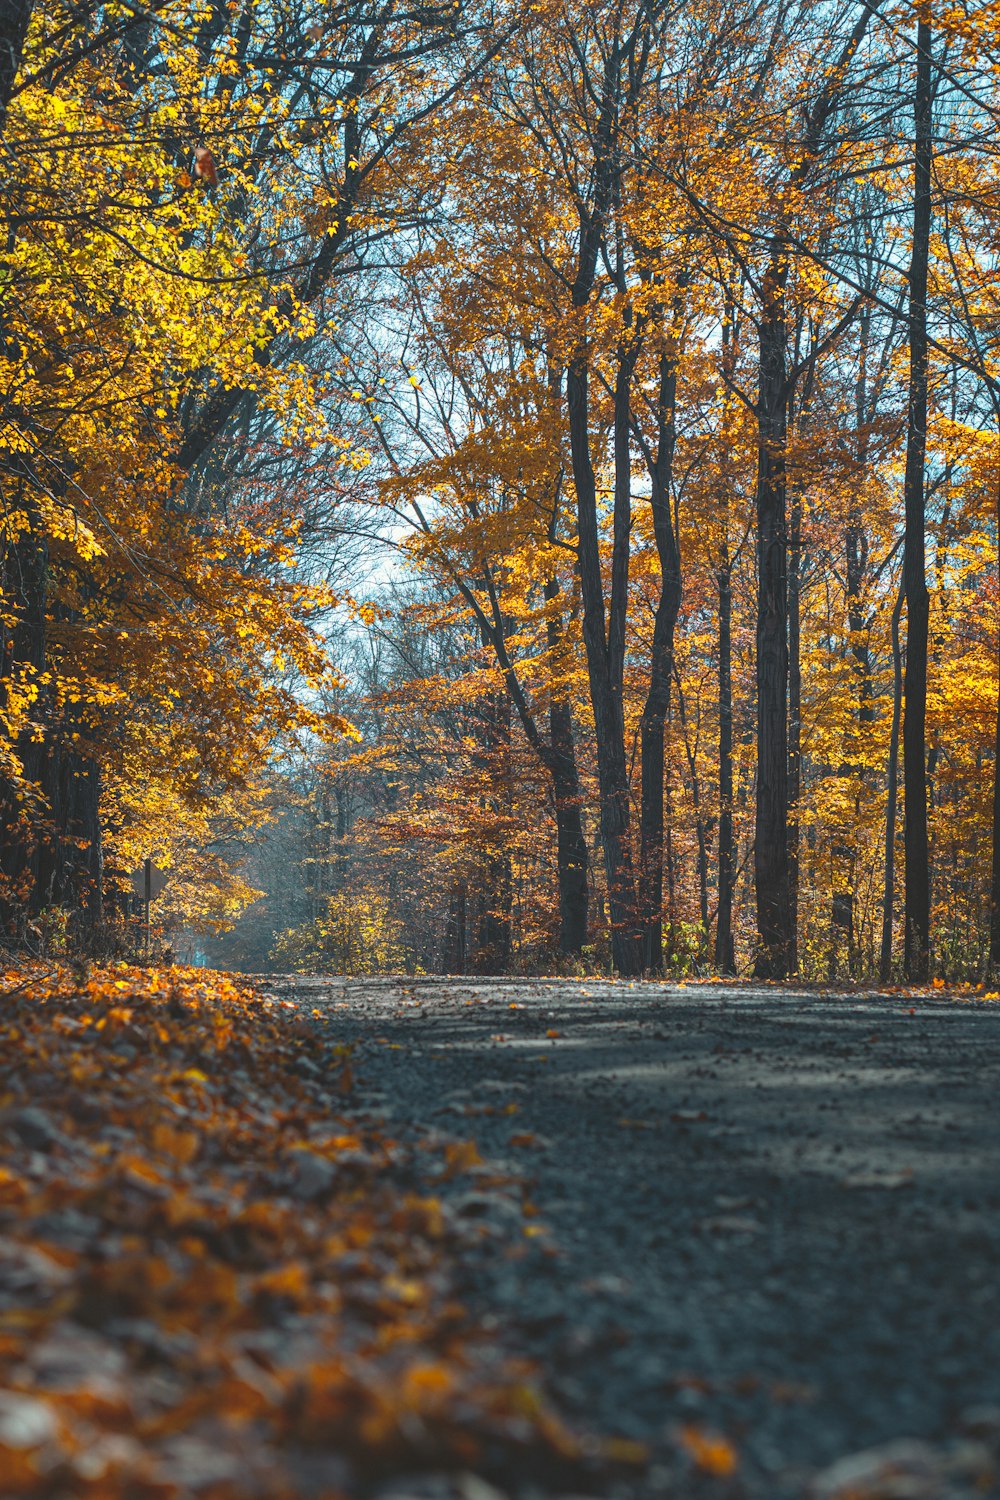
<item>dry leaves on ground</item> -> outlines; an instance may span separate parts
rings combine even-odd
[[[454,1146],[423,1157],[349,1115],[349,1056],[316,1059],[313,1035],[289,1008],[201,970],[148,972],[120,967],[84,981],[64,974],[0,976],[0,1460],[5,1496],[173,1497],[348,1496],[377,1476],[421,1468],[488,1468],[498,1455],[565,1455],[571,1446],[524,1379],[481,1344],[449,1293],[449,1262],[461,1234],[432,1184],[478,1163],[476,1151]]]

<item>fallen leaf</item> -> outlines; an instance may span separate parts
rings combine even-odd
[[[721,1478],[731,1477],[737,1471],[739,1464],[737,1452],[729,1440],[722,1435],[695,1425],[685,1425],[679,1429],[678,1437],[681,1445],[698,1469],[705,1473]]]
[[[607,1458],[614,1463],[637,1467],[645,1466],[649,1459],[649,1449],[647,1445],[635,1440],[619,1437],[615,1437],[604,1441],[603,1450]]]

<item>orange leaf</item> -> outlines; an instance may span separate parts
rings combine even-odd
[[[199,1136],[195,1132],[179,1130],[168,1124],[161,1122],[153,1130],[153,1146],[156,1151],[171,1158],[182,1165],[189,1163],[197,1153],[200,1143]]]
[[[680,1429],[679,1436],[681,1444],[698,1469],[705,1473],[720,1477],[729,1477],[736,1472],[739,1462],[736,1450],[724,1436],[692,1425],[686,1425]]]

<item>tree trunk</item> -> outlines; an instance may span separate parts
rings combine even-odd
[[[998,695],[996,725],[994,745],[993,818],[992,873],[991,881],[989,961],[991,972],[1000,967],[1000,695]],[[998,553],[998,573],[1000,573],[1000,482],[997,483],[996,506]],[[998,666],[1000,666],[1000,633],[998,633]],[[1000,408],[997,413],[1000,418]]]
[[[757,930],[756,978],[785,979],[795,959],[788,848],[788,648],[786,490],[788,376],[786,294],[791,250],[786,226],[772,237],[769,265],[763,279],[759,347],[757,520],[758,577],[757,650],[757,800],[754,856]],[[880,1],[865,6],[837,57],[825,71],[825,82],[807,118],[807,128],[790,181],[802,190],[826,139],[827,129],[837,107],[847,72]]]
[[[884,851],[884,875],[879,978],[881,983],[888,983],[891,975],[893,915],[895,878],[895,839],[898,783],[899,737],[903,680],[900,643],[900,623],[905,587],[901,584],[892,617],[893,697],[887,777],[887,796]]]
[[[511,725],[511,703],[506,691],[492,694],[486,705],[487,716],[481,774],[493,785],[484,805],[497,816],[496,827],[487,830],[487,845],[480,873],[481,884],[477,893],[478,919],[472,968],[477,973],[495,975],[508,973],[512,951],[513,871],[506,830],[509,825],[512,804]]]
[[[913,238],[910,270],[908,323],[910,364],[904,492],[905,522],[903,573],[906,593],[907,626],[903,726],[903,764],[905,831],[904,973],[909,980],[920,982],[928,977],[930,950],[930,883],[926,771],[926,710],[929,604],[925,572],[925,523],[924,478],[926,445],[928,365],[927,334],[928,261],[932,213],[931,183],[932,123],[931,30],[926,20],[920,19],[917,32],[917,71],[914,109],[915,129],[915,164]]]
[[[787,400],[785,291],[789,269],[785,244],[776,242],[764,281],[759,360],[757,521],[758,591],[757,628],[757,791],[755,845],[757,948],[754,973],[760,979],[786,979],[793,957],[788,846],[788,746],[787,723],[788,677],[788,632],[786,498],[786,410]]]
[[[28,514],[28,528],[9,545],[3,560],[3,596],[11,620],[3,627],[2,688],[8,702],[30,689],[38,694],[32,707],[32,718],[36,723],[49,717],[42,701],[47,690],[40,680],[46,666],[49,555],[46,530],[30,497],[29,479],[19,484],[18,501]],[[0,917],[8,940],[22,942],[29,913],[36,912],[40,825],[44,809],[36,804],[49,747],[48,734],[40,738],[33,727],[21,731],[13,748],[15,762],[0,779],[0,875],[4,886],[0,897]]]
[[[0,133],[5,127],[7,109],[14,90],[17,74],[20,68],[28,28],[34,8],[34,0],[4,0],[0,7]]]
[[[493,850],[486,860],[483,873],[485,877],[482,891],[473,967],[474,972],[485,975],[503,975],[509,972],[512,950],[512,920],[513,888],[512,867],[509,853],[504,850]]]
[[[466,920],[467,890],[465,880],[460,880],[453,885],[449,898],[449,908],[446,922],[442,961],[442,972],[446,974],[455,974],[460,975],[466,973]]]
[[[733,720],[732,697],[732,601],[731,566],[728,555],[728,548],[724,547],[723,558],[717,574],[719,610],[718,673],[719,699],[719,823],[718,846],[718,902],[715,945],[715,964],[720,974],[728,976],[736,973],[733,927],[733,903],[735,872],[735,853],[733,831]]]
[[[552,703],[550,710],[550,728],[553,752],[552,773],[555,803],[560,924],[560,951],[566,955],[579,954],[587,942],[589,899],[588,874],[588,853],[582,818],[582,796],[576,762],[571,711],[568,702]]]
[[[617,634],[607,635],[597,512],[596,481],[589,445],[589,353],[585,346],[576,350],[567,372],[567,395],[573,476],[577,502],[579,562],[583,608],[583,627],[592,708],[594,713],[601,812],[601,833],[607,879],[613,962],[617,972],[628,977],[642,973],[642,947],[639,929],[631,836],[628,773],[625,751],[622,694],[622,659],[613,648]],[[616,540],[622,528],[616,523]]]
[[[663,972],[662,923],[664,846],[664,725],[669,707],[674,658],[674,640],[682,593],[680,553],[670,505],[670,491],[676,435],[677,336],[672,329],[660,354],[657,446],[654,460],[649,465],[652,518],[660,571],[660,591],[655,614],[648,689],[640,729],[641,773],[640,845],[640,899],[643,922],[643,960],[645,969],[652,973]],[[678,305],[673,316],[676,324],[680,310]]]
[[[550,754],[542,757],[552,777],[557,835],[557,871],[560,917],[560,951],[566,955],[578,955],[587,943],[589,910],[588,851],[583,822],[583,798],[577,765],[572,710],[568,699],[561,690],[551,701],[549,710]],[[544,596],[550,608],[547,620],[547,635],[550,652],[557,657],[562,645],[562,628],[560,619],[551,609],[560,592],[557,577],[546,579]]]
[[[788,641],[789,662],[788,839],[790,971],[795,972],[798,966],[797,945],[799,894],[799,857],[800,841],[799,804],[801,792],[801,608],[800,585],[802,501],[800,489],[796,484],[792,495],[789,559],[789,608]]]
[[[788,644],[789,664],[788,759],[788,833],[790,972],[796,972],[798,967],[797,939],[798,935],[800,830],[802,691],[801,662],[801,567],[802,545],[802,484],[797,478],[791,490],[788,572]],[[816,365],[814,360],[810,365],[805,378],[796,417],[796,422],[800,438],[808,430],[814,386]]]
[[[685,752],[691,784],[692,801],[695,818],[697,845],[697,869],[699,892],[700,936],[698,954],[699,960],[704,959],[708,945],[709,913],[708,890],[708,830],[701,795],[701,782],[698,770],[696,744],[692,744],[686,712],[686,701],[679,675],[676,682],[676,702],[683,735]]]

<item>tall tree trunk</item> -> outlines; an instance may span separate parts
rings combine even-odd
[[[697,840],[697,870],[699,889],[699,906],[701,933],[699,945],[699,960],[704,959],[708,946],[709,913],[708,890],[708,829],[701,796],[701,782],[698,770],[696,743],[692,743],[686,712],[686,701],[679,675],[676,681],[676,701],[684,740],[685,756],[688,764]]]
[[[757,632],[757,788],[755,846],[757,949],[754,973],[760,980],[787,978],[793,955],[788,848],[788,746],[787,723],[788,677],[788,632],[786,497],[787,328],[786,324],[787,246],[780,240],[774,244],[764,282],[759,357],[757,520],[758,587]]]
[[[788,569],[788,644],[789,666],[788,753],[788,835],[790,971],[795,972],[798,967],[797,939],[798,935],[800,827],[802,694],[801,659],[801,567],[802,545],[802,482],[797,477],[791,488]],[[816,364],[814,358],[806,374],[795,420],[800,438],[808,431],[814,387]],[[792,406],[791,391],[788,406]]]
[[[757,800],[754,856],[757,930],[756,977],[767,979],[787,978],[794,956],[788,848],[788,650],[786,490],[788,376],[786,295],[791,248],[786,223],[772,237],[768,267],[763,280],[759,348],[757,520],[758,578],[757,646]],[[823,148],[829,124],[835,113],[848,71],[880,2],[873,0],[861,12],[833,65],[824,71],[825,82],[807,116],[807,126],[790,182],[801,190]]]
[[[625,755],[622,692],[623,659],[618,650],[619,621],[625,600],[614,594],[610,636],[607,630],[600,552],[595,474],[590,450],[589,417],[589,351],[584,344],[576,350],[567,370],[567,395],[573,476],[577,503],[579,565],[583,608],[583,627],[592,708],[594,713],[601,814],[601,832],[607,879],[613,962],[617,971],[626,977],[641,973],[643,960],[632,848],[627,760]],[[619,511],[621,476],[616,476],[616,542],[624,535]],[[621,579],[622,563],[616,556],[612,566],[613,579]]]
[[[663,971],[662,924],[664,848],[664,725],[669,708],[674,659],[674,641],[682,594],[680,553],[671,510],[670,491],[676,438],[677,332],[675,327],[667,336],[660,358],[656,453],[649,465],[652,519],[660,569],[660,591],[655,614],[648,689],[640,727],[641,776],[640,847],[640,896],[643,920],[643,960],[645,969],[653,974]],[[677,305],[674,314],[675,325],[681,309]]]
[[[724,544],[723,555],[717,574],[719,614],[718,664],[719,712],[719,823],[718,846],[718,903],[715,944],[715,965],[721,975],[734,975],[736,971],[733,926],[733,903],[735,872],[735,854],[733,828],[733,723],[732,690],[732,584],[728,546]]]
[[[458,880],[452,887],[449,897],[449,909],[446,921],[442,960],[442,973],[463,975],[466,971],[467,936],[466,927],[467,889],[465,880]]]
[[[891,975],[893,918],[895,885],[895,847],[898,786],[899,738],[903,681],[900,640],[900,621],[906,586],[901,584],[892,616],[891,631],[893,670],[893,696],[887,779],[887,794],[884,849],[884,873],[879,978],[881,983],[888,983]]]
[[[572,710],[568,699],[561,690],[551,700],[549,714],[551,755],[545,759],[552,777],[557,835],[557,871],[560,917],[560,951],[567,955],[579,954],[587,942],[589,910],[588,851],[583,822],[583,798],[577,765]],[[553,576],[545,581],[544,596],[550,609],[547,619],[547,636],[550,652],[557,656],[563,645],[561,621],[551,609],[560,593],[558,580]]]
[[[482,774],[493,784],[485,805],[497,815],[497,826],[488,832],[488,842],[480,872],[481,884],[478,893],[478,918],[472,969],[481,974],[503,974],[509,971],[512,949],[513,870],[506,830],[509,825],[512,801],[511,725],[510,699],[505,691],[492,694],[488,703]]]
[[[589,854],[583,827],[582,796],[576,757],[572,710],[563,688],[556,689],[550,700],[548,741],[542,734],[508,648],[506,623],[489,566],[484,568],[483,579],[490,602],[490,615],[482,610],[471,588],[459,580],[460,591],[479,621],[482,643],[492,649],[505,683],[508,707],[515,708],[529,745],[551,777],[557,835],[557,873],[560,915],[560,952],[577,955],[587,941],[589,906]],[[549,608],[546,626],[551,661],[558,663],[563,653],[563,633],[559,615],[552,607],[561,595],[558,579],[551,575],[545,582],[543,592]],[[554,506],[552,524],[554,529],[556,510]]]
[[[851,652],[854,660],[857,686],[857,714],[859,726],[875,723],[876,714],[872,696],[871,658],[865,609],[864,592],[869,560],[869,546],[860,497],[852,502],[845,535],[846,575],[846,599]],[[868,349],[871,325],[871,309],[864,306],[860,316],[860,352],[858,373],[855,385],[855,421],[857,436],[856,468],[860,476],[867,476],[869,460],[868,421]]]
[[[33,726],[22,730],[12,748],[14,761],[0,778],[0,918],[8,941],[23,942],[25,922],[38,908],[38,876],[42,823],[46,810],[38,801],[50,747],[48,734],[41,738],[33,725],[48,718],[47,690],[42,680],[46,665],[49,556],[47,534],[33,500],[30,477],[18,477],[18,502],[29,518],[27,528],[8,544],[3,559],[3,594],[9,618],[3,627],[2,673],[0,687],[12,709],[25,691],[37,694],[32,707]]]
[[[557,855],[560,922],[560,951],[566,955],[579,954],[587,942],[589,901],[588,870],[588,853],[582,814],[582,796],[575,754],[571,710],[567,701],[553,702],[550,708],[550,728],[553,752],[552,773],[557,834]]]
[[[802,711],[801,647],[801,593],[800,589],[802,500],[800,487],[796,483],[792,495],[789,544],[788,639],[789,664],[788,779],[788,848],[790,971],[795,972],[798,966],[797,939],[798,934],[800,825],[799,820],[799,806],[801,791],[801,733]]]
[[[903,760],[905,839],[904,970],[907,978],[918,982],[927,978],[930,952],[930,883],[926,770],[926,706],[929,616],[929,598],[925,573],[925,515],[924,482],[928,395],[927,303],[929,248],[931,226],[932,102],[931,29],[923,17],[918,22],[915,102],[915,165],[913,233],[909,283],[908,325],[910,362],[904,495],[905,521],[903,573],[906,593],[907,623],[903,726]]]
[[[994,744],[993,816],[992,876],[991,880],[989,961],[991,972],[1000,968],[1000,695],[998,695],[996,725]],[[1000,574],[1000,479],[998,479],[996,498],[996,511],[998,550],[998,574]],[[1000,667],[1000,633],[998,633],[998,667]],[[1000,405],[997,409],[998,425],[1000,425]]]

